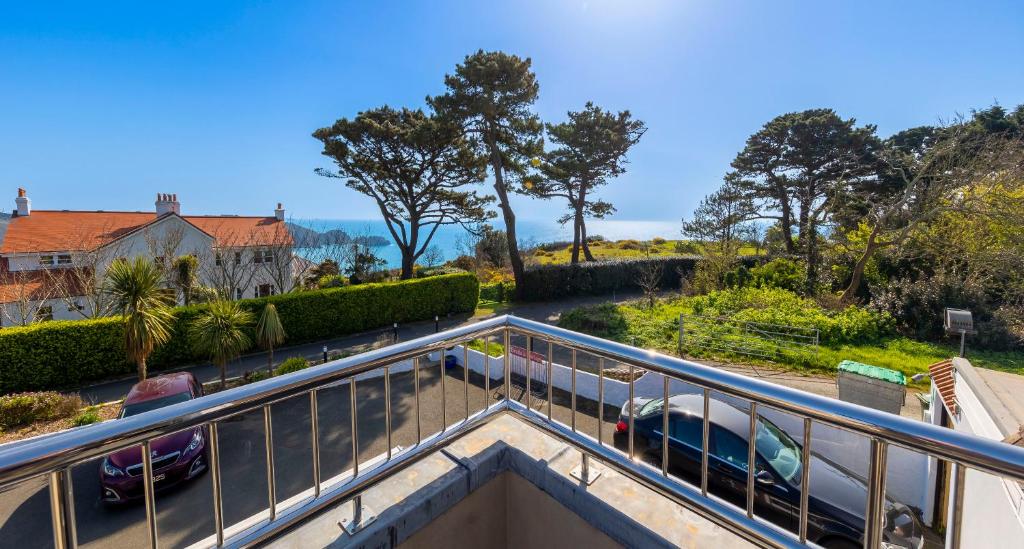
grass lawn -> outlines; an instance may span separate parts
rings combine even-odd
[[[929,365],[958,355],[958,342],[921,342],[898,336],[890,336],[871,343],[848,343],[832,345],[823,340],[816,354],[783,355],[772,361],[746,355],[683,348],[688,357],[708,358],[729,362],[763,364],[798,371],[822,374],[834,374],[836,366],[843,360],[851,360],[900,371],[909,377],[915,374],[926,372]],[[689,297],[660,301],[652,310],[635,303],[619,306],[606,304],[575,320],[576,326],[565,326],[625,343],[656,350],[672,355],[677,354],[678,320],[680,313],[692,313]],[[968,343],[967,357],[975,366],[1020,374],[1024,374],[1024,352],[971,351]],[[913,385],[917,387],[927,387],[927,380]]]
[[[597,260],[604,260],[647,257],[648,253],[644,248],[645,243],[635,240],[620,240],[618,241],[597,241],[590,243],[591,252]],[[646,243],[650,248],[650,255],[661,257],[688,255],[700,252],[700,246],[686,241],[657,239],[657,242],[651,241]],[[534,254],[534,258],[541,264],[562,264],[569,263],[571,258],[571,245],[567,245],[563,248],[552,251],[537,250]],[[746,246],[740,249],[740,255],[757,255],[757,250],[751,246]],[[676,246],[683,245],[682,249]]]

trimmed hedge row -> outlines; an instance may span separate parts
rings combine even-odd
[[[506,281],[502,282],[496,282],[480,284],[480,301],[504,302],[509,301],[513,298],[515,291],[515,283],[512,281]]]
[[[258,314],[266,303],[274,303],[287,334],[285,346],[334,337],[400,323],[429,319],[436,315],[474,311],[478,300],[479,282],[473,274],[462,273],[388,283],[364,284],[339,288],[285,294],[241,301],[243,307]],[[135,365],[127,361],[123,347],[123,324],[119,318],[103,318],[79,321],[57,321],[0,329],[0,393],[70,387],[89,381],[134,372]],[[205,306],[177,307],[170,341],[156,350],[148,362],[149,369],[156,370],[185,365],[205,359],[194,352],[187,336],[188,327]]]
[[[640,273],[653,266],[661,266],[661,289],[679,289],[681,277],[691,275],[700,258],[696,256],[670,256],[580,263],[576,264],[552,264],[526,269],[522,287],[518,293],[518,299],[529,301],[542,301],[580,295],[602,295],[618,291],[638,289],[637,280]],[[742,260],[744,264],[754,265],[757,259],[747,258]]]

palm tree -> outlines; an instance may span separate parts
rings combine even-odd
[[[119,259],[113,262],[107,271],[104,290],[111,298],[116,310],[120,312],[124,320],[125,349],[129,359],[136,362],[140,381],[145,380],[147,375],[146,360],[156,347],[168,341],[171,335],[170,329],[173,318],[173,312],[168,303],[168,292],[164,285],[163,276],[158,267],[146,258],[137,257],[132,260]]]
[[[253,322],[253,315],[241,308],[236,301],[221,301],[212,302],[206,310],[197,317],[190,329],[190,337],[197,352],[208,354],[213,362],[220,368],[221,388],[226,387],[226,362],[236,358],[251,346],[252,342],[246,330]]]
[[[269,354],[268,359],[268,374],[273,375],[273,352],[274,346],[279,345],[284,342],[286,335],[275,306],[273,303],[268,303],[264,308],[257,324],[256,331],[256,339],[260,346],[268,350]]]

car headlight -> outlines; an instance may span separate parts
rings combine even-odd
[[[190,453],[198,448],[203,442],[203,437],[201,429],[196,429],[193,436],[185,450],[185,453]]]
[[[104,458],[102,462],[102,469],[105,474],[109,476],[116,477],[124,475],[124,471],[110,463],[109,458]]]

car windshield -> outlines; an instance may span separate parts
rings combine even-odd
[[[663,406],[663,399],[657,398],[644,403],[637,411],[637,416],[642,417],[661,411]]]
[[[127,404],[121,410],[120,418],[128,417],[167,406],[187,401],[192,399],[192,395],[188,392],[179,393],[160,398],[135,403]]]
[[[759,426],[756,441],[756,448],[758,452],[787,482],[791,482],[799,476],[801,455],[801,450],[797,443],[778,427],[769,421],[761,417],[759,421]]]

